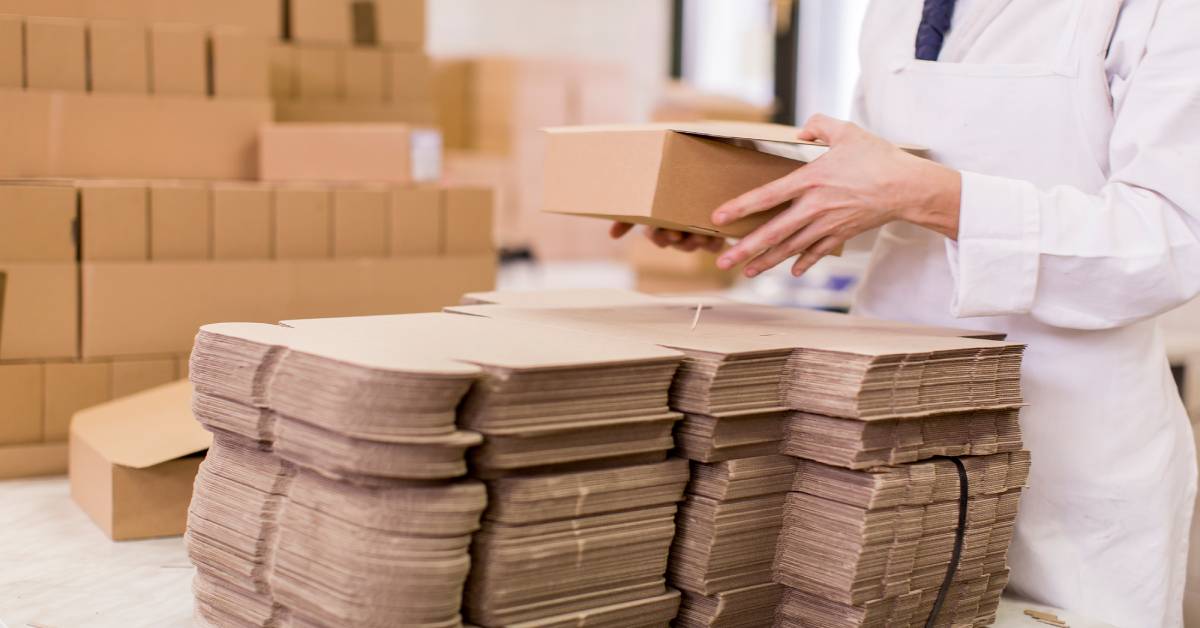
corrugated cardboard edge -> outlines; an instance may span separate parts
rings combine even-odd
[[[137,469],[142,469],[206,450],[211,444],[212,437],[193,417],[190,403],[192,391],[190,383],[183,380],[153,388],[79,411],[72,418],[69,438],[85,443],[112,464]]]
[[[6,446],[0,447],[0,479],[10,479],[64,474],[67,470],[68,448],[66,442],[56,442]]]

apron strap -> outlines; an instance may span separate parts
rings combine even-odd
[[[961,557],[967,523],[968,507],[968,477],[962,461],[957,457],[944,457],[955,465],[959,481],[959,509],[953,549],[944,579],[939,589],[930,615],[925,624],[925,628],[933,628],[947,596],[950,587],[954,580]]]

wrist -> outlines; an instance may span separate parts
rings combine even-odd
[[[900,219],[934,231],[953,239],[957,239],[961,199],[962,179],[960,171],[926,160],[920,160],[919,170],[912,179],[915,186],[913,198],[901,211]]]

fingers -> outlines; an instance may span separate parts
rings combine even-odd
[[[813,218],[798,200],[788,209],[780,213],[756,229],[723,254],[717,261],[718,268],[727,269],[754,257],[767,250],[782,243],[808,224]]]
[[[630,223],[615,222],[610,226],[609,233],[610,237],[614,239],[619,239],[631,230],[635,226]]]
[[[747,264],[744,274],[748,277],[753,277],[773,267],[791,256],[803,253],[825,237],[831,232],[832,224],[832,219],[817,219],[797,231],[790,237],[778,245],[767,250]]]
[[[741,195],[734,199],[723,204],[713,212],[712,221],[717,225],[725,225],[751,214],[770,209],[784,202],[799,197],[811,184],[803,166],[791,173]]]
[[[680,232],[662,228],[653,228],[646,231],[647,236],[654,244],[660,248],[664,248],[672,245],[682,240],[683,234]]]
[[[793,265],[792,272],[793,276],[799,277],[809,270],[816,262],[833,252],[839,246],[843,243],[842,239],[836,236],[826,236],[817,242],[810,248],[801,255]]]
[[[818,113],[811,116],[798,133],[798,139],[809,141],[819,141],[826,144],[834,144],[845,131],[853,125],[849,122]]]
[[[683,232],[662,228],[647,228],[646,235],[658,248],[665,248],[670,247],[687,252],[703,249],[713,252],[720,252],[726,241],[720,237]]]

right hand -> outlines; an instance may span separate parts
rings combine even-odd
[[[725,239],[717,236],[709,236],[661,228],[646,227],[644,231],[648,239],[660,248],[670,247],[687,252],[691,252],[702,249],[715,253],[720,252],[725,245]],[[633,229],[634,224],[619,222],[614,222],[610,228],[610,236],[615,239],[620,238]]]

